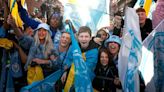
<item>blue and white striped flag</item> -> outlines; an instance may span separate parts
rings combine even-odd
[[[133,8],[126,7],[125,18],[125,30],[123,31],[122,44],[120,50],[118,63],[119,77],[121,81],[124,92],[139,92],[139,84],[138,67],[141,60],[141,54],[142,48],[140,30],[139,25],[139,21],[138,16]]]
[[[155,28],[143,42],[142,53],[143,51],[142,61],[139,68],[142,74],[145,81],[146,87],[145,91],[148,92],[164,92],[164,18],[159,25]]]

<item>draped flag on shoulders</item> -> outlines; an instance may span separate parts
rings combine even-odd
[[[74,82],[75,91],[78,92],[93,92],[92,84],[88,71],[87,67],[88,68],[86,64],[83,59],[81,51],[77,41],[74,35],[73,31],[71,27],[71,23],[70,22],[69,26],[66,26],[66,30],[70,32],[72,42],[73,52],[72,50],[73,54],[73,62],[75,66],[75,71],[74,69],[75,73]]]
[[[18,6],[16,0],[10,0],[10,11],[12,15],[15,20],[16,24],[18,27],[22,27],[23,26],[23,22],[20,17],[18,11]],[[22,7],[23,6],[25,6],[25,0],[21,0]]]
[[[139,21],[138,16],[133,8],[126,7],[125,16],[125,30],[123,31],[122,42],[119,54],[118,67],[119,73],[119,77],[121,81],[123,89],[124,92],[139,92],[139,82],[138,67],[141,60],[141,46],[142,48],[141,39],[139,24]]]
[[[142,52],[143,52],[142,60],[141,64],[139,68],[142,74],[145,81],[146,87],[146,92],[164,92],[164,18],[159,24],[149,35],[143,42]]]

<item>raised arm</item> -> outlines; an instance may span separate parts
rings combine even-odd
[[[27,56],[20,46],[16,43],[13,41],[13,43],[14,47],[18,50],[20,57],[22,63],[25,64],[27,60]]]
[[[23,35],[22,30],[21,32],[20,28],[17,27],[14,19],[11,14],[9,14],[7,20],[7,24],[11,26],[15,33],[18,38],[22,37]]]
[[[30,47],[34,41],[34,39],[32,37],[24,35],[21,30],[21,29],[17,27],[14,19],[12,16],[13,15],[8,15],[7,23],[11,26],[14,31],[16,36],[18,37],[19,43],[23,48],[27,50],[31,48]]]
[[[22,7],[21,2],[21,0],[17,0],[18,8],[19,13],[22,20],[22,21],[33,29],[36,29],[37,27],[40,23],[40,22],[33,19],[29,17],[29,16],[26,10]]]

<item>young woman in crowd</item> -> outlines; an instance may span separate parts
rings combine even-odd
[[[96,42],[96,43],[100,45],[100,47],[103,47],[104,45],[105,40],[109,37],[109,31],[107,29],[103,28],[102,28],[98,30],[96,35],[97,36],[92,39]]]
[[[51,70],[50,68],[49,70],[49,59],[48,54],[50,54],[51,50],[53,50],[54,49],[51,37],[51,33],[52,34],[49,27],[46,23],[41,23],[41,25],[40,23],[35,31],[34,40],[34,42],[30,48],[30,49],[27,60],[25,67],[25,70],[27,70],[28,66],[32,64],[41,65],[42,69],[43,69],[43,73],[45,77],[50,74]]]
[[[95,89],[100,92],[116,92],[116,88],[114,82],[115,77],[117,73],[115,70],[114,64],[113,64],[111,55],[110,55],[108,50],[106,49],[108,48],[102,48],[99,50],[98,61],[95,71],[96,77],[94,79],[92,84],[93,84],[94,89]]]

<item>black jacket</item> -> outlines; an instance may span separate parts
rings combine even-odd
[[[152,21],[150,19],[146,19],[145,25],[142,27],[140,27],[141,33],[142,41],[147,37],[150,32],[151,34],[152,28]]]
[[[104,67],[100,66],[101,67],[97,67],[95,71],[96,77],[94,78],[93,83],[92,83],[94,88],[99,91],[102,92],[116,92],[116,88],[114,84],[114,78],[116,74],[115,68],[112,66],[108,66]]]

